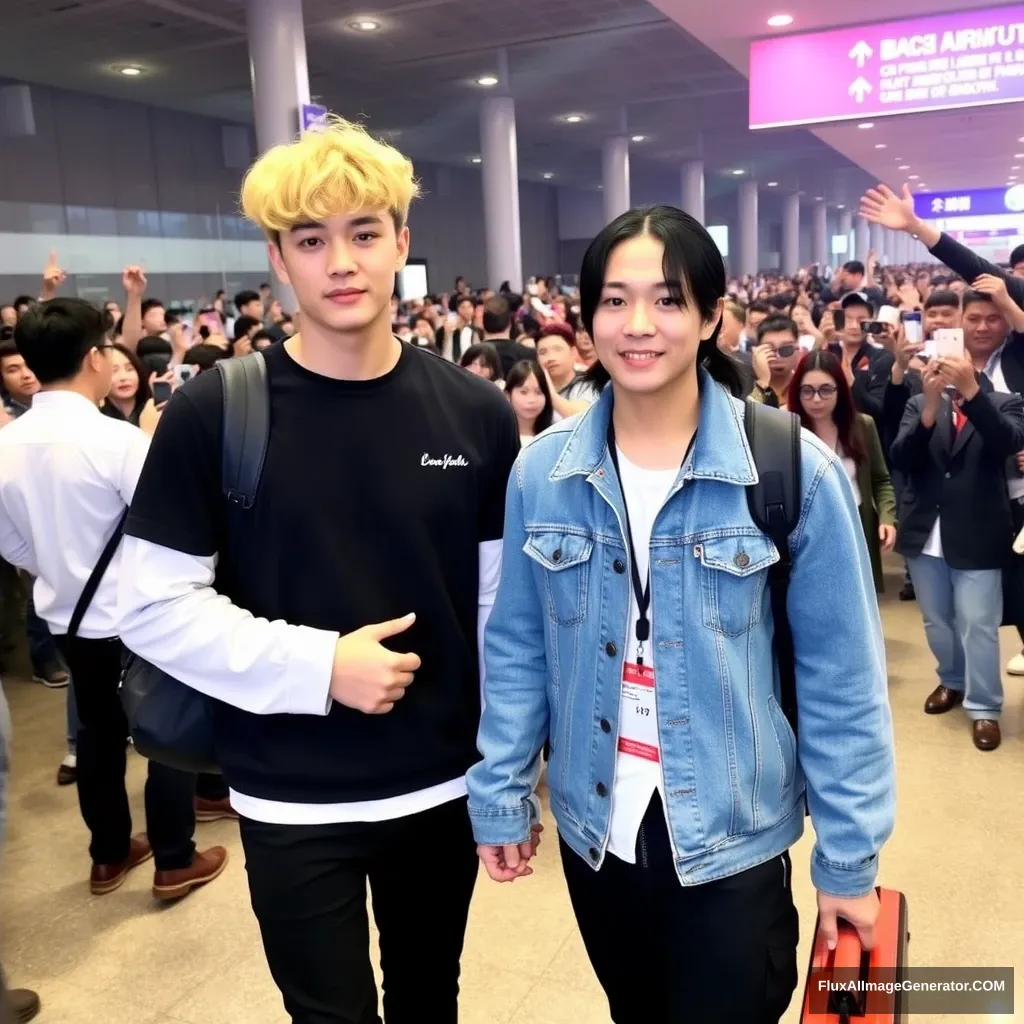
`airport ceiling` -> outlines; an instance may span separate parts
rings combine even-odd
[[[602,139],[625,123],[629,134],[644,137],[632,147],[636,173],[658,166],[672,170],[692,157],[705,159],[708,196],[729,192],[745,177],[836,203],[854,203],[869,178],[854,154],[839,152],[828,132],[793,129],[754,133],[747,129],[747,84],[739,48],[726,46],[723,55],[698,40],[663,11],[642,0],[304,0],[311,94],[334,111],[365,120],[374,132],[387,133],[412,157],[454,164],[470,163],[479,149],[479,98],[488,91],[475,80],[495,70],[498,47],[508,53],[511,88],[516,101],[520,170],[524,177],[589,188],[598,187]],[[232,121],[252,121],[244,0],[3,0],[0,70],[4,77],[190,111]],[[736,5],[753,8],[755,0],[729,0],[727,5],[680,0],[679,7],[702,8],[701,28],[732,22]],[[360,19],[373,19],[380,27],[369,32],[352,27]],[[143,69],[131,79],[118,70],[129,65]],[[748,35],[762,34],[751,16]],[[577,124],[563,120],[570,114],[583,115]]]

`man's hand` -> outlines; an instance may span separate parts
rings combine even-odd
[[[834,310],[828,309],[823,312],[819,325],[819,330],[826,343],[832,343],[835,339],[836,333],[834,317]]]
[[[838,940],[838,919],[843,919],[855,928],[864,949],[871,950],[876,946],[876,925],[880,911],[880,905],[876,891],[872,890],[868,894],[855,898],[846,898],[834,896],[818,891],[817,896],[820,929],[826,940],[828,949],[835,950]]]
[[[1020,473],[1024,474],[1024,451],[1018,453],[1015,457],[1016,463],[1017,468]]]
[[[132,297],[141,297],[145,293],[147,285],[147,279],[144,270],[138,266],[129,266],[124,269],[122,276],[122,283],[127,296]]]
[[[917,223],[912,194],[908,185],[904,184],[902,196],[897,196],[887,185],[881,184],[876,188],[869,189],[860,202],[860,215],[873,223],[898,231],[913,232]]]
[[[751,356],[752,367],[757,385],[762,388],[767,388],[771,380],[771,373],[769,361],[774,354],[774,349],[768,345],[756,345],[752,351]]]
[[[67,278],[66,272],[59,267],[57,252],[51,251],[43,273],[43,280],[40,298],[45,301],[54,297],[59,287]]]
[[[415,653],[395,653],[383,647],[381,641],[405,632],[415,621],[415,614],[409,614],[401,618],[382,623],[365,626],[340,638],[336,647],[333,671],[329,691],[332,698],[344,705],[367,714],[385,714],[392,710],[395,703],[403,697],[406,689],[413,681],[415,672],[421,667],[421,660]]]
[[[899,306],[912,310],[918,309],[921,305],[921,297],[915,285],[909,281],[905,281],[898,290]]]
[[[540,844],[540,836],[544,828],[542,824],[531,825],[531,837],[528,842],[498,846],[478,845],[478,855],[491,879],[497,882],[511,882],[518,878],[529,876],[532,872],[529,862],[536,854]]]
[[[162,414],[165,403],[157,407],[151,397],[146,401],[139,415],[139,427],[147,436],[152,437],[155,432]]]
[[[913,343],[908,341],[905,332],[902,328],[897,336],[894,353],[896,362],[904,372],[910,367],[911,362],[924,348],[924,343]]]
[[[1005,278],[1001,275],[982,274],[972,284],[973,289],[989,296],[997,307],[1004,308],[1008,305],[1015,305],[1014,301],[1009,295]]]
[[[980,389],[973,364],[967,357],[954,357],[948,356],[936,360],[937,372],[946,384],[953,387],[968,401],[974,398],[978,393]]]
[[[892,552],[894,548],[897,536],[897,532],[894,526],[883,524],[879,526],[879,539],[882,552],[887,554]]]

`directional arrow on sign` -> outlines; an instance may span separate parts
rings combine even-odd
[[[862,103],[866,95],[871,93],[873,90],[869,82],[862,77],[858,77],[851,85],[848,90],[849,94],[855,98],[857,103]]]
[[[863,68],[867,60],[873,56],[873,49],[866,41],[861,40],[849,51],[849,57],[857,61],[858,68]]]

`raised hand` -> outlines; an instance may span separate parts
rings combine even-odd
[[[873,189],[869,189],[860,202],[860,215],[872,222],[893,230],[911,231],[917,220],[912,196],[909,186],[904,184],[901,197],[885,184],[881,184]]]
[[[147,279],[144,270],[139,266],[132,265],[125,268],[122,275],[122,281],[125,292],[130,297],[141,296],[145,293],[147,285]]]

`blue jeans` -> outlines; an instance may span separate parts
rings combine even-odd
[[[1002,574],[1000,570],[959,570],[950,568],[943,559],[926,555],[907,559],[922,613],[929,646],[938,663],[937,672],[942,686],[965,693],[964,708],[970,719],[998,720],[1003,702],[998,632],[1002,617]]]

